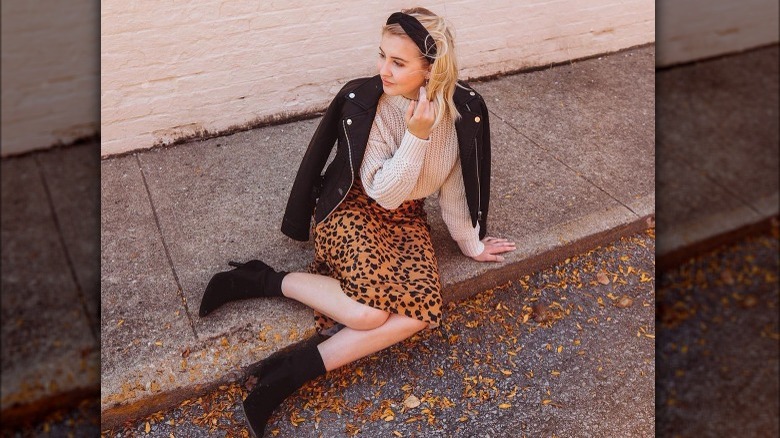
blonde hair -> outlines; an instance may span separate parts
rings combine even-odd
[[[431,65],[430,77],[427,83],[426,90],[428,97],[436,106],[436,116],[434,127],[441,121],[445,114],[449,114],[454,122],[459,119],[460,115],[455,105],[453,97],[458,78],[458,67],[454,42],[454,31],[445,19],[422,7],[416,7],[400,11],[416,18],[428,31],[436,43],[436,53],[432,65],[423,56],[423,62],[427,65]],[[386,33],[409,37],[399,24],[383,25],[382,34]],[[421,54],[428,57],[432,54]]]

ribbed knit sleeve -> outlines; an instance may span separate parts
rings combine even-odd
[[[474,257],[482,253],[485,247],[479,238],[479,225],[472,226],[467,203],[460,159],[458,159],[441,187],[439,195],[439,202],[443,219],[452,237],[456,242],[464,255]]]
[[[405,129],[405,122],[402,117],[387,111],[378,112],[373,122],[360,171],[360,177],[367,195],[374,199],[383,207],[387,209],[396,209],[404,202],[415,187],[424,162],[426,148],[430,141],[417,138]],[[392,133],[405,132],[399,142]]]

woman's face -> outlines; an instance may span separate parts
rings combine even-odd
[[[382,80],[384,93],[393,96],[402,95],[410,99],[417,99],[419,95],[419,89],[425,82],[425,78],[429,68],[427,61],[423,58],[417,46],[409,37],[395,35],[385,32],[381,39],[377,64],[378,72]]]

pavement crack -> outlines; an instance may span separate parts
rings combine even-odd
[[[542,146],[541,144],[525,134],[518,128],[513,125],[496,113],[492,111],[488,112],[500,120],[521,136],[526,139],[532,144],[554,160],[558,162],[588,183],[628,210],[637,217],[641,216],[629,206],[624,203],[609,192],[588,178],[583,174],[570,166],[565,162],[558,158],[548,149]]]
[[[161,225],[146,177],[140,162],[139,154],[136,154],[135,157],[149,201],[155,223],[158,230],[165,254],[169,264],[176,283],[179,297],[185,310],[186,315],[193,333],[197,342],[199,341],[199,337],[190,313],[187,302],[184,296],[182,286],[176,269],[171,256]]]
[[[38,155],[36,154],[34,159],[44,190],[47,201],[57,232],[58,241],[63,250],[70,275],[75,285],[82,310],[87,320],[91,334],[99,347],[100,343],[100,337],[97,329],[98,325],[98,321],[94,321],[88,309],[83,288],[79,281],[74,264],[72,256],[65,241],[62,226],[55,208],[51,191]]]

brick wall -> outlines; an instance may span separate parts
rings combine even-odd
[[[2,145],[0,150],[4,156],[52,146],[59,143],[69,143],[82,137],[94,135],[99,129],[99,92],[97,88],[99,71],[99,23],[98,2],[91,0],[38,0],[34,1],[11,0],[2,2]]]
[[[182,1],[160,0],[103,0],[101,11],[101,128],[103,155],[115,154],[211,132],[220,132],[269,120],[323,109],[342,84],[351,78],[374,74],[380,26],[391,12],[418,2],[345,0],[330,2],[308,0],[276,1],[202,0]],[[487,1],[465,0],[424,2],[429,9],[448,18],[455,25],[463,78],[476,77],[608,52],[654,41],[654,2],[649,0],[565,0]]]
[[[661,66],[668,66],[740,51],[778,42],[778,0],[659,0],[657,4],[658,33],[657,38],[656,65]]]

